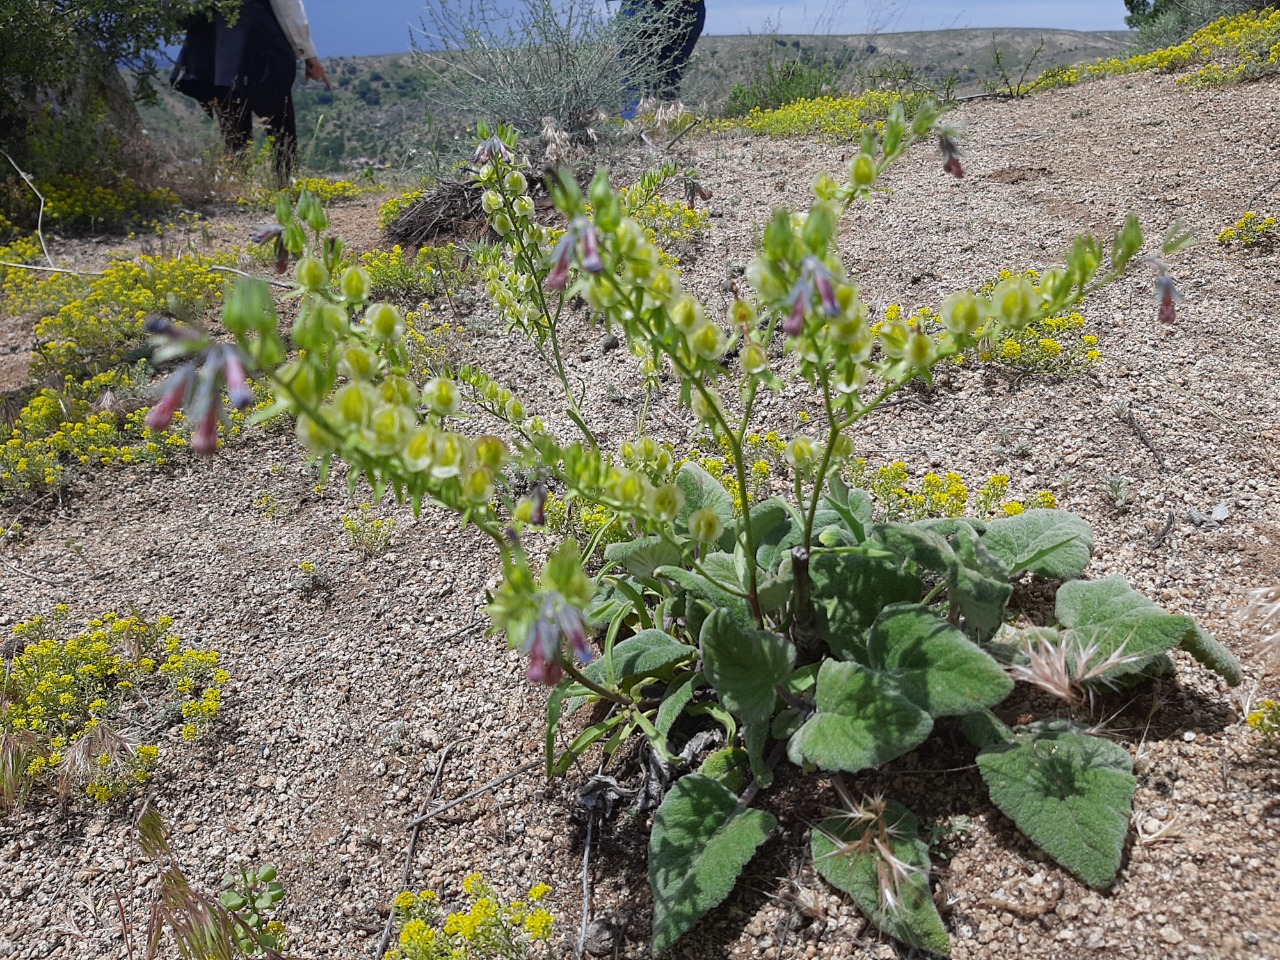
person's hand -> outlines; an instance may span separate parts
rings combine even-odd
[[[318,80],[322,82],[327,90],[332,90],[332,85],[328,79],[322,63],[318,57],[313,57],[305,60],[305,66],[304,75],[306,80]]]

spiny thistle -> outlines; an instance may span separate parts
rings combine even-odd
[[[1145,659],[1140,655],[1124,653],[1128,641],[1104,655],[1102,643],[1074,634],[1039,633],[1035,638],[1028,638],[1021,652],[1026,662],[1010,664],[1009,671],[1014,679],[1037,686],[1051,695],[1073,706],[1081,706],[1087,699],[1092,703],[1097,685],[1112,686],[1115,680],[1107,675],[1116,669]]]

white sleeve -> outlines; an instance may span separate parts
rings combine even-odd
[[[311,37],[309,23],[301,0],[270,0],[272,9],[294,51],[296,60],[302,60],[319,56]]]

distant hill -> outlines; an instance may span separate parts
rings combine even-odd
[[[941,88],[952,77],[956,94],[979,92],[989,84],[1002,85],[994,56],[998,49],[1006,70],[1015,81],[1034,54],[1030,78],[1046,69],[1121,54],[1131,43],[1132,33],[1022,29],[966,29],[845,36],[703,36],[686,73],[685,102],[698,111],[718,113],[736,84],[748,82],[770,62],[777,64],[789,59],[833,69],[833,91],[855,89],[867,78],[909,70],[913,81]],[[477,118],[433,106],[428,99],[430,79],[414,67],[412,54],[326,58],[326,69],[335,87],[330,93],[317,83],[300,84],[295,91],[301,149],[307,164],[318,169],[336,171],[372,166],[419,170],[434,155],[454,153],[454,143]],[[216,148],[213,128],[193,102],[164,89],[157,105],[142,108],[144,124],[157,141],[179,155]]]

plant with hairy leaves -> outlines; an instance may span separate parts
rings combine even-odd
[[[1081,581],[1093,544],[1087,524],[1062,510],[1034,509],[990,521],[961,517],[875,521],[870,497],[841,478],[857,455],[853,429],[908,384],[989,336],[1002,336],[1064,311],[1142,264],[1167,277],[1162,259],[1141,256],[1144,232],[1131,216],[1107,248],[1093,237],[1077,238],[1059,269],[1004,278],[988,291],[956,291],[941,302],[937,335],[896,320],[872,329],[869,306],[835,246],[840,215],[873,194],[888,167],[919,141],[938,136],[946,171],[961,176],[958,148],[935,106],[924,104],[910,121],[900,105],[859,144],[845,180],[820,176],[806,212],[774,211],[745,277],[754,297],[734,302],[723,325],[688,291],[602,170],[585,193],[569,175],[547,183],[564,223],[556,230],[537,222],[511,131],[485,129],[473,161],[496,244],[486,253],[488,294],[562,388],[562,414],[538,414],[491,374],[471,367],[418,384],[408,377],[401,314],[389,305],[370,304],[357,267],[336,277],[324,267],[325,236],[297,245],[300,306],[292,338],[306,352],[283,364],[258,366],[307,447],[324,463],[340,457],[379,494],[448,506],[492,541],[504,575],[487,608],[495,630],[528,654],[527,678],[554,686],[548,705],[547,772],[562,774],[593,745],[609,755],[637,735],[675,777],[654,817],[648,864],[655,905],[653,951],[662,954],[727,896],[777,820],[751,804],[788,763],[798,775],[860,775],[919,747],[941,717],[960,717],[994,801],[1038,846],[1093,887],[1111,884],[1119,868],[1135,782],[1128,753],[1067,719],[1009,726],[993,712],[1022,679],[1047,678],[1035,651],[1065,650],[1059,682],[1076,710],[1091,690],[1171,668],[1167,652],[1181,646],[1235,684],[1241,678],[1234,658],[1188,618],[1165,613],[1118,578]],[[779,445],[792,479],[791,495],[749,503],[692,461],[680,465],[646,431],[643,407],[633,437],[608,450],[589,421],[561,340],[563,311],[574,297],[623,338],[645,379],[670,378],[687,410],[721,451],[735,490],[751,492],[753,422],[761,394],[806,384],[821,413]],[[929,859],[910,812],[886,798],[813,833],[818,869],[895,938],[945,954],[948,936],[928,893]],[[524,545],[547,520],[547,495],[617,516],[630,535],[603,549],[603,567],[587,576],[605,533],[582,546],[566,538],[538,568]],[[1014,585],[1026,577],[1060,582],[1051,624],[1008,627]],[[700,725],[718,727],[727,746],[693,773],[672,744]],[[246,358],[277,337],[273,317],[228,319]],[[561,723],[593,700],[611,706],[605,718],[569,732]],[[502,435],[462,432],[467,411],[486,413]],[[1187,244],[1176,231],[1162,245],[1167,256]],[[778,343],[791,355],[785,366],[774,360]]]

